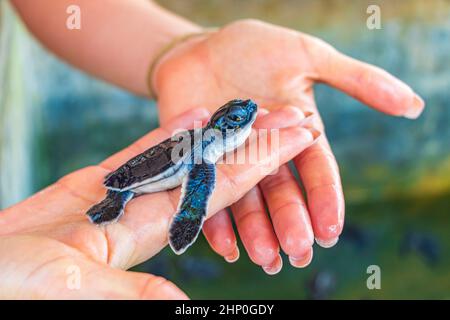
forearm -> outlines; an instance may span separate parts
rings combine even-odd
[[[95,76],[141,95],[147,94],[147,86],[146,79],[149,66],[159,51],[173,39],[184,34],[199,31],[200,27],[163,9],[149,0],[12,0],[12,2],[30,30],[41,42],[58,56],[77,67]],[[69,15],[66,11],[70,5],[79,5],[81,13],[81,30],[71,30],[66,27],[66,22]]]

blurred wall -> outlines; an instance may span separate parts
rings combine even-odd
[[[32,144],[32,120],[34,111],[29,102],[29,97],[26,89],[31,82],[24,80],[27,78],[25,57],[28,53],[29,38],[24,32],[23,28],[14,17],[7,1],[1,1],[0,6],[0,132],[0,209],[21,200],[30,194],[32,187],[32,176],[31,172],[33,165],[29,157]]]
[[[96,164],[111,154],[123,148],[150,130],[158,126],[157,112],[153,102],[132,95],[113,86],[93,78],[59,60],[41,46],[27,31],[7,1],[0,1],[1,15],[0,37],[1,41],[0,58],[0,209],[15,203],[54,182],[65,174],[88,165]]]

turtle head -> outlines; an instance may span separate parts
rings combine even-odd
[[[209,123],[209,127],[221,131],[225,136],[234,135],[244,131],[249,131],[256,118],[257,112],[257,104],[250,99],[246,100],[235,99],[230,101],[221,107],[213,114]]]

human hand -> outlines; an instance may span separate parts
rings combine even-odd
[[[87,167],[66,176],[54,184],[24,201],[0,212],[0,298],[78,299],[183,299],[187,296],[173,284],[160,277],[125,270],[152,257],[166,245],[169,222],[176,209],[180,194],[180,188],[168,191],[145,195],[132,200],[126,207],[124,216],[116,223],[99,227],[90,223],[85,213],[95,203],[104,198],[105,190],[102,186],[102,181],[107,174],[135,155],[169,137],[176,129],[188,127],[196,120],[207,120],[209,115],[206,109],[195,109],[173,119],[160,128],[153,131],[125,149],[96,166]],[[287,108],[259,118],[255,124],[261,127],[276,127],[280,118],[289,117],[289,127],[279,129],[279,148],[263,156],[257,164],[218,165],[216,188],[209,205],[209,213],[214,213],[236,201],[264,177],[264,172],[274,170],[279,165],[274,160],[285,163],[314,142],[317,131],[298,126],[304,115],[297,111]],[[264,138],[263,134],[256,133],[256,139],[251,139],[249,144],[261,143],[259,139]]]
[[[412,118],[418,117],[424,106],[423,101],[406,85],[383,70],[345,56],[321,40],[305,34],[254,20],[244,20],[232,23],[216,32],[194,37],[178,45],[161,58],[155,67],[151,82],[158,99],[161,122],[165,123],[174,116],[191,108],[202,106],[213,110],[223,102],[233,98],[251,98],[263,107],[273,111],[284,106],[295,106],[303,110],[317,113],[313,89],[314,83],[324,82],[387,114]],[[291,264],[297,267],[303,267],[309,264],[313,254],[312,247],[314,240],[323,247],[331,247],[337,242],[344,224],[344,198],[337,164],[326,138],[323,134],[317,144],[296,156],[294,161],[307,195],[307,202],[303,197],[298,183],[288,166],[281,167],[278,174],[269,176],[231,207],[241,239],[252,261],[271,275],[281,270],[282,262],[279,252],[280,246],[289,257]],[[204,232],[214,250],[228,261],[235,261],[239,256],[231,220],[226,211],[222,211],[205,223]],[[315,119],[315,126],[324,129],[321,120],[318,115]],[[271,220],[265,210],[265,203],[270,211]]]

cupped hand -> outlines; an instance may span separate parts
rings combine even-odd
[[[156,66],[151,81],[154,90],[158,97],[161,122],[165,123],[174,116],[194,107],[205,107],[213,110],[228,100],[235,98],[252,98],[262,107],[273,110],[286,106],[295,106],[304,111],[317,112],[314,98],[313,85],[318,82],[324,82],[387,114],[412,118],[418,117],[424,106],[423,101],[411,88],[383,70],[344,55],[320,39],[292,30],[253,20],[244,20],[232,23],[217,31],[194,37],[176,46],[161,59]],[[312,247],[314,240],[323,247],[331,247],[337,242],[344,224],[344,200],[338,166],[324,134],[318,143],[295,157],[293,162],[298,171],[308,199],[303,198],[299,184],[288,166],[283,166],[276,175],[269,176],[230,208],[242,241],[252,261],[261,266],[269,274],[277,273],[281,268],[280,246],[289,257],[291,264],[297,267],[304,267],[311,261],[313,253]],[[204,232],[214,250],[231,262],[236,260],[239,256],[231,219],[226,211],[221,211],[205,224]],[[321,119],[317,114],[314,125],[323,130]]]
[[[210,117],[207,109],[195,109],[174,118],[125,149],[112,156],[100,164],[82,169],[64,177],[54,184],[24,201],[0,212],[0,298],[99,299],[183,299],[187,296],[172,283],[160,277],[125,270],[150,258],[166,246],[169,221],[175,212],[180,194],[180,188],[168,191],[145,195],[131,200],[119,222],[99,227],[90,223],[85,214],[88,209],[103,198],[105,193],[102,183],[105,176],[130,158],[169,137],[178,129],[192,127],[194,120],[205,121]],[[279,163],[285,163],[314,142],[318,132],[313,129],[299,126],[305,115],[288,107],[276,113],[268,114],[257,119],[257,124],[262,128],[279,128],[279,148],[272,148],[257,163],[223,164],[218,165],[216,188],[209,206],[209,214],[219,211],[239,199],[269,172],[275,170]],[[255,147],[266,138],[267,130],[259,132],[254,131],[247,147]],[[289,123],[280,123],[280,118],[290,117]],[[266,142],[271,146],[272,141],[269,136]]]

